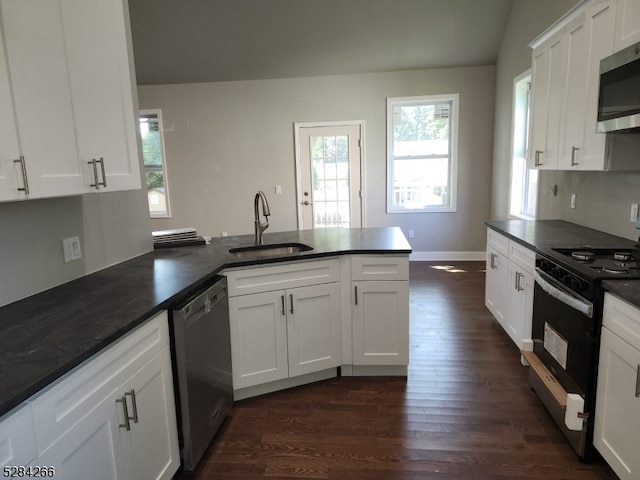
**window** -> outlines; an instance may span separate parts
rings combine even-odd
[[[387,211],[391,213],[409,212],[456,212],[457,139],[458,94],[447,95],[389,98],[387,102],[388,184]]]
[[[535,218],[536,212],[538,181],[538,171],[527,168],[526,155],[528,144],[528,139],[530,103],[531,77],[530,72],[526,72],[514,79],[513,108],[512,153],[509,212],[511,216],[522,218]]]
[[[164,146],[161,110],[140,110],[139,122],[142,142],[143,159],[146,179],[149,209],[151,217],[170,217],[169,200],[167,184],[166,165],[164,151]]]

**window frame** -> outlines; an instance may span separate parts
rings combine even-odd
[[[387,116],[386,120],[387,134],[387,213],[420,213],[457,212],[458,151],[459,134],[458,130],[459,122],[459,93],[450,94],[425,95],[405,97],[387,97]],[[449,200],[448,205],[436,205],[419,208],[405,208],[394,205],[394,163],[401,160],[394,157],[394,117],[393,113],[394,107],[429,105],[445,102],[451,102],[449,130],[448,180]]]
[[[537,218],[539,203],[539,171],[529,168],[525,158],[530,138],[531,104],[531,89],[532,73],[530,68],[514,78],[512,94],[512,113],[508,197],[508,217],[529,220]],[[523,175],[518,178],[520,195],[514,206],[514,178],[516,166],[517,151],[521,151],[523,164],[519,167],[523,169]],[[535,184],[535,190],[531,190],[531,175],[533,171],[538,172]],[[526,105],[524,118],[518,118],[519,112],[523,111],[523,98]],[[523,141],[517,144],[516,138],[518,134],[523,135]],[[532,206],[529,201],[532,192],[536,194]],[[523,131],[517,133],[516,126],[522,123]],[[531,210],[530,205],[533,210],[533,215],[526,213]],[[528,84],[526,91],[523,85]]]
[[[140,118],[144,116],[156,115],[158,123],[160,146],[162,157],[162,169],[166,207],[166,212],[156,213],[152,212],[149,204],[148,206],[150,218],[171,218],[171,205],[169,191],[169,185],[167,171],[167,162],[166,151],[164,141],[164,132],[162,110],[160,109],[144,109],[138,111],[138,128],[140,128]],[[149,170],[145,164],[144,157],[141,150],[142,160],[142,165],[144,176],[144,188],[146,188],[146,173]]]

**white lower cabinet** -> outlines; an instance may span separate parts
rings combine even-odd
[[[226,272],[228,280],[234,390],[245,388],[337,367],[341,362],[341,329],[338,261],[334,259],[230,271]]]
[[[632,480],[640,477],[640,458],[638,454],[638,433],[640,429],[640,309],[607,293],[605,297],[596,401],[594,439],[594,445],[621,480]]]
[[[485,283],[485,304],[511,339],[519,348],[523,348],[523,340],[531,339],[531,325],[533,309],[534,280],[533,275],[535,267],[535,252],[488,228],[487,235],[487,261]]]
[[[31,407],[29,404],[24,404],[0,419],[0,467],[11,466],[27,466],[36,458],[37,454],[34,425]]]
[[[31,402],[38,455],[33,465],[54,467],[56,476],[66,480],[103,479],[133,479],[167,480],[173,477],[180,464],[169,341],[167,313],[163,312],[34,398]]]
[[[408,337],[409,315],[408,308],[409,290],[408,281],[363,281],[353,282],[355,300],[354,304],[355,312],[353,318],[353,365],[408,365]]]

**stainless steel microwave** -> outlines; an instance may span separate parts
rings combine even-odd
[[[618,52],[600,61],[600,81],[597,120],[597,131],[603,133],[636,129],[640,129],[640,42]]]

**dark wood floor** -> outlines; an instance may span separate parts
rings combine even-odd
[[[343,377],[236,403],[225,426],[195,473],[182,476],[187,480],[240,479],[319,479],[342,480],[509,479],[582,480],[611,479],[607,468],[599,464],[581,464],[527,383],[527,369],[521,366],[517,350],[484,307],[484,262],[435,263],[414,261],[411,265],[410,312],[410,362],[408,378],[361,378]]]

